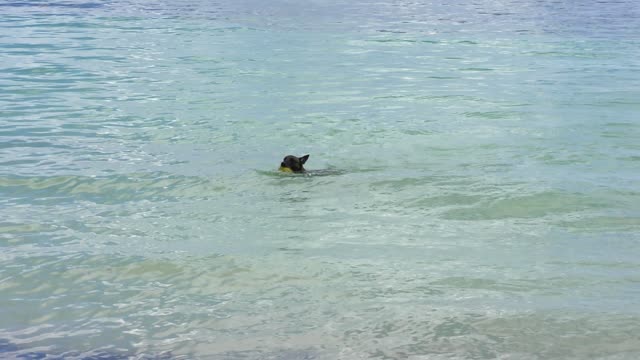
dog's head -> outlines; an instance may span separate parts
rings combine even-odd
[[[296,173],[305,171],[303,165],[308,159],[310,155],[305,155],[301,157],[297,157],[292,155],[287,155],[283,160],[280,165],[279,170],[285,172],[292,172]]]

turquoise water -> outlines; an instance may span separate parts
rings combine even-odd
[[[2,2],[0,6],[0,358],[148,359],[638,359],[640,354],[640,7],[634,0],[592,2],[515,0],[510,2],[310,1],[49,1]],[[276,170],[284,154],[310,154],[308,176],[279,174]]]

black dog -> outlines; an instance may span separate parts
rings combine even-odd
[[[305,155],[299,158],[295,156],[291,155],[287,155],[283,160],[280,165],[279,170],[285,172],[302,173],[306,171],[303,166],[308,159],[310,155]]]

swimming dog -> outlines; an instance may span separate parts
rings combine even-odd
[[[285,172],[296,173],[302,173],[306,172],[303,166],[309,158],[309,155],[305,155],[301,157],[297,157],[292,155],[287,155],[283,160],[280,165],[279,171]]]

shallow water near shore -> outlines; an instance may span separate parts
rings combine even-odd
[[[0,3],[0,358],[129,359],[637,359],[640,355],[640,100],[640,5],[632,1],[581,3],[567,1],[457,2],[353,1],[268,2],[246,1],[42,1]],[[278,173],[278,164],[286,154],[310,154],[305,175]]]

